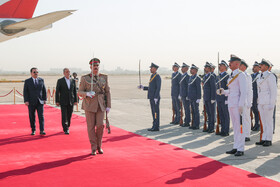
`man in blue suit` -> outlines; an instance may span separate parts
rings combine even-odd
[[[175,113],[175,116],[174,121],[173,121],[169,124],[173,124],[178,125],[180,122],[180,104],[179,95],[180,91],[180,87],[181,73],[177,70],[179,70],[180,66],[175,62],[173,66],[173,71],[174,71],[172,75],[171,90],[172,103],[173,109]]]
[[[161,78],[159,74],[157,74],[157,70],[159,67],[159,66],[151,62],[150,71],[152,74],[150,78],[149,85],[150,86],[145,86],[141,85],[137,88],[142,89],[148,91],[148,99],[150,100],[150,104],[152,113],[153,120],[153,124],[152,128],[148,129],[148,131],[159,131],[160,123],[160,109],[159,111],[160,99],[161,82]]]
[[[228,109],[227,96],[223,95],[217,91],[217,95],[216,98],[218,111],[221,125],[221,132],[216,135],[226,136],[229,136],[229,130],[230,120],[229,113]],[[217,77],[216,82],[216,86],[218,90],[221,88],[223,88],[224,90],[228,90],[227,83],[229,76],[228,72],[227,74],[228,65],[223,59],[219,65],[219,70],[220,74]]]
[[[259,113],[258,108],[258,104],[257,102],[258,98],[258,94],[257,81],[260,69],[259,63],[257,62],[253,65],[253,70],[252,68],[253,74],[251,74],[252,80],[253,96],[253,101],[251,109],[254,115],[255,123],[252,129],[254,131],[258,131],[260,126]]]
[[[188,65],[184,63],[183,64],[181,69],[183,74],[181,79],[179,83],[180,83],[180,94],[179,98],[180,98],[182,102],[184,107],[185,115],[184,123],[179,126],[185,127],[189,127],[190,125],[190,102],[188,98],[188,88],[189,78],[190,76],[188,74],[189,65]]]
[[[206,62],[205,66],[204,67],[205,76],[203,78],[203,93],[204,91],[203,97],[207,114],[208,118],[208,125],[207,132],[209,133],[213,133],[214,131],[214,116],[216,97],[216,81],[214,76],[212,75],[211,70],[212,67],[210,63]],[[205,130],[204,132],[206,132]]]
[[[194,130],[199,129],[200,120],[199,111],[199,104],[201,97],[201,79],[197,76],[198,67],[193,64],[192,64],[190,72],[192,76],[189,78],[188,89],[188,98],[190,101],[190,103],[192,111],[193,126],[189,127],[189,128]]]
[[[40,133],[41,135],[45,135],[44,128],[44,117],[43,112],[44,108],[44,104],[46,104],[46,89],[44,84],[44,80],[42,78],[38,77],[38,69],[34,67],[30,69],[31,77],[31,78],[25,80],[23,94],[24,92],[24,102],[27,107],[28,105],[29,114],[29,118],[32,132],[31,135],[35,135],[36,128],[35,123],[35,111],[37,110],[38,117],[39,119],[40,129]]]

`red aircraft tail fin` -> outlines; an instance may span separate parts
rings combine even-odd
[[[19,18],[28,19],[32,18],[34,12],[38,2],[38,0],[6,0],[7,2],[1,5],[0,8],[0,18]]]

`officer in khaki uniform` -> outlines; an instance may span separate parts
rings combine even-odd
[[[82,98],[83,96],[82,108],[85,112],[87,123],[88,134],[91,145],[92,155],[96,155],[96,149],[100,155],[104,153],[101,147],[103,134],[104,125],[103,121],[104,119],[104,115],[105,111],[109,112],[111,107],[111,99],[110,88],[108,84],[108,76],[103,74],[99,74],[99,69],[100,59],[94,58],[89,62],[92,73],[90,73],[81,77],[81,80],[78,93]],[[92,83],[92,74],[93,76],[93,85]],[[92,91],[91,89],[92,86]],[[105,100],[106,97],[106,102]]]

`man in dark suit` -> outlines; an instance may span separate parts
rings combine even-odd
[[[258,105],[257,100],[258,102],[258,94],[257,81],[260,69],[259,63],[257,62],[253,65],[253,70],[252,68],[253,74],[251,74],[252,80],[253,96],[253,101],[251,109],[254,115],[255,121],[255,123],[252,129],[254,131],[258,131],[260,126],[259,116]]]
[[[193,64],[192,63],[191,69],[190,71],[191,75],[189,79],[188,88],[188,98],[190,101],[191,108],[192,112],[193,126],[189,127],[191,129],[195,130],[199,129],[200,122],[199,109],[199,105],[201,98],[201,80],[198,76],[197,74],[198,70],[198,67]]]
[[[190,102],[188,96],[188,88],[189,78],[190,76],[188,74],[189,65],[188,65],[184,63],[183,64],[181,69],[183,74],[181,79],[179,83],[180,85],[180,93],[179,98],[180,98],[182,102],[184,107],[185,115],[184,123],[179,126],[185,127],[189,127],[190,125]]]
[[[208,126],[207,130],[204,130],[204,132],[213,133],[214,131],[214,123],[215,119],[214,112],[216,110],[215,106],[216,98],[216,79],[213,75],[211,71],[212,66],[211,65],[210,63],[206,62],[204,69],[205,75],[203,79],[203,99],[204,101],[207,114],[209,120],[208,121]]]
[[[35,135],[36,128],[35,123],[35,111],[37,110],[38,117],[39,119],[40,129],[40,133],[41,135],[45,135],[44,128],[44,117],[43,112],[44,108],[44,104],[46,104],[46,89],[44,84],[44,80],[42,78],[38,77],[38,69],[34,67],[30,69],[31,76],[30,78],[25,80],[23,94],[24,92],[24,102],[27,107],[28,105],[29,114],[29,118],[32,132],[31,135]]]
[[[150,100],[150,104],[153,118],[153,124],[152,128],[148,129],[148,131],[159,131],[160,121],[160,109],[159,111],[160,99],[161,82],[161,78],[159,74],[157,74],[157,70],[159,67],[159,66],[151,62],[150,71],[152,74],[150,78],[149,85],[150,86],[145,86],[141,85],[137,87],[140,89],[144,89],[142,90],[148,91],[148,99]]]
[[[68,68],[64,68],[63,71],[64,77],[60,78],[57,82],[56,91],[56,105],[61,107],[62,120],[62,124],[63,130],[65,134],[69,134],[69,129],[71,121],[71,117],[73,112],[73,106],[77,104],[77,102],[76,81],[70,77],[70,71]]]

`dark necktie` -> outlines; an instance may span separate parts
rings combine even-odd
[[[39,86],[38,85],[37,79],[35,79],[35,87]]]
[[[261,77],[263,77],[263,73],[261,73]]]

